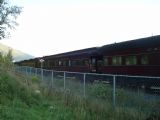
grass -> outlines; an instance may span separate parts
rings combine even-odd
[[[69,109],[71,108],[64,107],[63,104],[62,104],[57,101],[52,101],[44,95],[35,93],[33,86],[30,86],[28,87],[22,82],[24,78],[20,76],[18,77],[11,73],[6,73],[8,72],[1,71],[0,74],[0,120],[49,120],[53,119],[57,120],[58,119],[60,120],[67,119],[69,115],[70,117],[70,118],[74,119],[74,115],[72,118],[72,110]],[[20,83],[19,81],[22,79],[22,80]]]
[[[0,120],[148,120],[158,120],[158,113],[154,112],[145,112],[140,109],[134,108],[129,108],[119,107],[113,108],[111,102],[104,96],[111,95],[111,89],[100,84],[96,85],[90,86],[91,94],[95,94],[96,98],[91,97],[85,98],[78,94],[73,93],[68,89],[64,91],[57,89],[51,89],[45,85],[40,82],[35,76],[29,77],[19,74],[7,71],[0,69]],[[118,94],[121,102],[129,98],[125,98],[123,94],[127,94],[123,90],[119,90]],[[75,81],[74,83],[67,83],[72,85],[76,85]],[[61,82],[59,86],[63,85]],[[35,92],[39,90],[41,92]],[[132,100],[132,98],[128,99]]]
[[[137,92],[129,90],[126,90],[122,88],[116,88],[116,94],[115,92],[116,102],[116,106],[123,107],[128,107],[138,109],[136,108],[140,109],[145,112],[146,111],[151,111],[158,108],[159,110],[160,106],[160,100],[158,103],[158,101],[160,97],[155,99],[149,100],[148,99],[146,94],[142,92]],[[91,99],[92,102],[94,98],[95,99],[99,99],[97,100],[102,101],[109,102],[112,106],[113,104],[113,89],[112,85],[106,84],[101,83],[103,82],[97,82],[93,83],[86,83],[85,88],[85,93],[87,98]],[[78,96],[78,95],[83,97],[84,95],[84,89],[83,82],[79,81],[74,79],[74,80],[66,78],[65,85],[66,90],[72,94]],[[55,77],[55,78],[53,81],[53,85],[54,89],[56,89],[63,92],[64,82],[63,78],[61,78]],[[51,81],[49,77],[44,77],[46,82],[46,87],[51,87]],[[154,96],[150,96],[150,98],[152,97]]]

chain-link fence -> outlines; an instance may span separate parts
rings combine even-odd
[[[95,99],[99,100],[100,102],[104,102],[112,104],[115,107],[127,108],[131,108],[131,107],[136,109],[150,111],[156,111],[160,112],[160,77],[156,77],[136,76],[118,75],[106,74],[84,73],[76,72],[58,71],[42,69],[38,68],[28,67],[16,67],[16,72],[18,72],[27,75],[27,76],[36,77],[41,80],[41,83],[47,87],[51,89],[61,90],[68,91],[74,94],[82,97],[86,97],[92,100]]]

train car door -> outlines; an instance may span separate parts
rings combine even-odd
[[[91,72],[97,72],[97,59],[95,57],[91,57],[91,62],[90,66]]]

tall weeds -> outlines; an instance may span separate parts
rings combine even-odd
[[[13,62],[12,64],[13,59],[12,54],[12,50],[10,49],[7,54],[5,54],[1,52],[0,53],[0,69],[7,70],[9,70],[13,68]]]

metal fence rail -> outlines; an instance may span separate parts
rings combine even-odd
[[[49,70],[43,69],[24,66],[20,66],[22,67],[17,67],[15,68],[16,72],[18,72],[27,75],[27,76],[36,77],[41,80],[42,83],[47,87],[58,90],[66,90],[80,96],[84,97],[88,97],[92,99],[100,99],[104,101],[109,102],[115,107],[120,107],[118,106],[127,107],[132,107],[139,108],[143,110],[147,110],[153,111],[151,110],[156,110],[160,111],[160,77],[135,76],[121,75],[104,74],[86,73],[75,72],[61,71]]]

